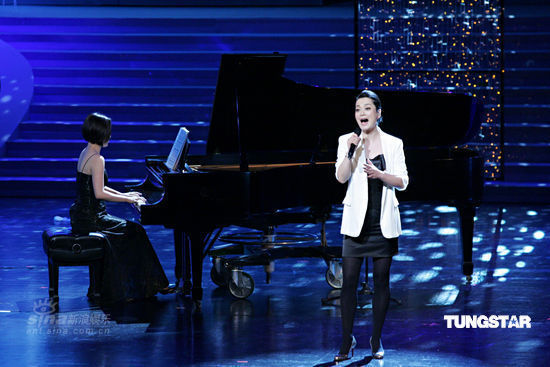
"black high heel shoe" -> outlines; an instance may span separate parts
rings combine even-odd
[[[382,345],[381,339],[379,339],[379,349],[378,347],[377,351],[374,351],[372,344],[372,336],[369,341],[371,347],[372,357],[375,359],[383,359],[384,355],[384,349]]]
[[[357,343],[355,338],[352,334],[352,342],[350,347],[348,353],[344,354],[337,354],[334,358],[334,362],[336,362],[336,363],[351,359],[353,357],[355,346],[356,348]],[[349,356],[351,353],[351,357]]]

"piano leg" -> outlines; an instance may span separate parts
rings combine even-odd
[[[203,258],[203,253],[205,246],[205,239],[207,234],[203,232],[198,231],[194,231],[188,234],[190,241],[191,266],[192,270],[192,285],[191,294],[194,301],[200,306],[202,300],[203,294],[202,282]]]
[[[184,271],[183,294],[187,295],[191,293],[192,286],[191,265],[192,257],[193,255],[191,251],[191,245],[190,240],[188,234],[184,233],[183,236],[183,249]]]
[[[320,243],[321,241],[321,247],[326,248],[327,246],[326,228],[326,222],[324,219],[322,222],[321,234],[321,238]]]
[[[175,268],[174,268],[176,279],[176,288],[178,288],[182,277],[182,270],[183,242],[183,234],[181,230],[174,229],[174,235],[175,257]]]
[[[176,281],[176,287],[179,287],[180,282],[183,277],[183,281],[182,288],[183,294],[189,294],[191,289],[191,273],[190,264],[189,249],[190,245],[188,236],[182,231],[174,228],[175,259],[176,259],[175,271]]]
[[[473,272],[473,262],[472,258],[473,248],[474,221],[475,211],[475,206],[472,204],[465,204],[457,207],[459,212],[461,228],[461,234],[463,258],[462,263],[462,271],[469,281],[471,280]]]

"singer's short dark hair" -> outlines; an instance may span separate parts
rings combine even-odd
[[[356,100],[356,101],[362,98],[368,98],[372,99],[375,106],[377,110],[381,110],[381,101],[378,95],[374,92],[370,90],[364,89],[366,90],[361,91],[359,95],[357,95]]]
[[[111,136],[111,119],[108,117],[98,113],[93,113],[87,116],[82,126],[82,134],[84,139],[89,142],[93,144],[102,145],[109,141]]]

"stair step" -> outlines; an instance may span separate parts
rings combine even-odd
[[[504,120],[506,124],[511,123],[525,122],[542,123],[548,123],[550,110],[550,105],[504,105]]]
[[[114,121],[133,121],[138,117],[143,121],[151,122],[164,121],[175,121],[179,120],[190,121],[210,121],[211,106],[204,104],[166,104],[162,105],[150,104],[107,104],[103,103],[89,104],[79,104],[69,105],[54,103],[33,103],[29,110],[29,119],[34,120],[73,121],[81,121],[89,114],[93,112],[99,112],[108,116]]]
[[[142,86],[148,85],[153,86],[212,86],[216,85],[218,69],[189,68],[177,69],[108,69],[99,68],[97,69],[75,68],[34,68],[35,83],[41,84],[84,85],[96,86],[111,85],[130,85],[134,84]],[[354,71],[352,67],[344,69],[325,69],[321,68],[301,69],[286,69],[285,73],[286,77],[299,82],[316,85],[338,87],[354,87]]]
[[[62,102],[66,104],[80,104],[105,103],[112,104],[117,103],[136,104],[157,104],[161,103],[168,104],[175,103],[212,104],[214,98],[215,88],[208,86],[179,87],[177,86],[98,86],[76,85],[65,86],[55,85],[46,85],[36,84],[34,90],[33,103],[57,103]]]
[[[15,177],[24,177],[32,173],[33,177],[71,177],[76,175],[76,170],[78,158],[57,158],[0,158],[0,169],[2,176]],[[141,159],[106,159],[106,168],[109,173],[114,172],[119,178],[132,179],[144,178],[147,174],[144,157]],[[75,151],[75,156],[79,153]]]
[[[112,125],[113,139],[124,140],[172,140],[176,137],[180,127],[186,127],[190,133],[190,139],[195,140],[208,140],[209,123],[202,122],[127,122],[113,121]],[[81,127],[83,119],[80,121],[25,121],[20,123],[16,132],[12,137],[22,139],[36,139],[40,138],[51,139],[72,139],[77,140],[82,139]]]
[[[6,157],[28,158],[33,157],[56,158],[73,158],[82,150],[85,145],[85,140],[57,139],[16,139],[7,141],[5,145],[6,153]],[[148,155],[168,155],[173,144],[173,140],[135,140],[131,141],[123,140],[113,140],[109,143],[109,147],[102,150],[102,155],[107,159],[123,158],[132,159],[142,159]],[[191,140],[189,154],[198,155],[204,155],[206,150],[206,141],[195,141]]]
[[[531,50],[506,50],[504,57],[505,61],[505,66],[508,68],[547,68],[550,63],[550,51],[544,50],[533,49]]]
[[[541,143],[545,142],[550,141],[550,124],[516,123],[509,123],[504,125],[504,133],[505,141],[511,143]]]
[[[217,76],[217,68],[189,68],[167,69],[139,69],[83,68],[33,68],[35,83],[40,84],[82,85],[97,86],[112,85],[169,86],[212,86],[216,84]]]
[[[544,87],[505,87],[504,92],[504,101],[505,105],[510,104],[533,104],[538,105],[546,103],[550,100],[550,86],[546,86]],[[550,74],[549,77],[547,80],[550,80]]]
[[[72,33],[156,33],[160,34],[171,33],[235,33],[239,32],[250,33],[273,33],[275,29],[279,34],[288,33],[314,33],[321,29],[329,29],[335,33],[353,33],[353,18],[344,17],[324,18],[298,18],[287,19],[274,17],[266,13],[266,16],[257,18],[244,18],[240,17],[228,19],[218,18],[179,18],[175,19],[167,18],[88,18],[84,19],[64,18],[37,18],[30,21],[22,17],[4,17],[0,26],[0,33],[49,33],[53,32]]]
[[[523,32],[505,33],[504,38],[504,46],[506,50],[531,50],[535,49],[540,50],[550,50],[550,30],[543,32]]]
[[[259,34],[253,33],[217,34],[213,33],[207,34],[203,33],[187,34],[183,35],[175,34],[142,35],[138,34],[77,34],[55,33],[37,33],[35,34],[3,34],[1,39],[17,49],[56,50],[107,50],[123,52],[128,51],[156,51],[161,52],[183,50],[218,50],[228,52],[233,52],[244,49],[268,52],[284,50],[335,50],[354,49],[353,34],[327,34],[323,33],[305,34],[289,34],[269,33]]]
[[[519,162],[542,163],[550,162],[550,142],[536,143],[512,143],[506,142],[504,145],[505,162]]]
[[[505,33],[506,34],[518,32],[550,32],[550,25],[548,22],[548,17],[538,16],[540,17],[531,17],[507,16],[504,20],[504,24],[503,28]]]
[[[550,78],[550,67],[542,68],[519,68],[505,67],[504,80],[504,84],[505,88],[510,87],[544,87],[548,88],[548,84],[547,82]]]
[[[513,162],[505,163],[504,168],[504,172],[505,176],[508,181],[525,182],[550,182],[550,159],[548,162],[540,163]]]
[[[0,197],[47,197],[74,198],[76,194],[76,181],[74,175],[71,177],[14,177],[0,176]],[[121,178],[109,178],[109,186],[120,191],[128,191],[124,186],[137,184],[142,180]]]
[[[142,70],[130,70],[102,69],[98,70],[82,69],[69,70],[45,69],[35,69],[35,79],[38,84],[46,84],[58,83],[66,85],[76,85],[87,84],[93,86],[140,83],[140,85],[161,86],[174,86],[178,85],[191,86],[195,85],[200,86],[216,85],[217,71],[203,70],[156,70],[152,71]],[[354,69],[318,69],[286,69],[284,76],[295,81],[312,85],[335,87],[354,88]],[[150,74],[146,78],[142,74]]]
[[[550,183],[546,182],[524,182],[502,181],[487,181],[484,188],[483,201],[488,202],[504,203],[508,202],[523,203],[538,203],[536,204],[550,203]]]
[[[187,68],[200,66],[204,68],[218,69],[223,50],[188,51],[186,50],[160,53],[139,51],[127,52],[122,53],[117,51],[87,51],[33,50],[19,50],[27,59],[33,68],[46,68],[54,65],[58,68],[62,67],[75,68],[90,68],[93,64],[93,68],[125,68],[129,69],[158,68]],[[280,52],[288,55],[286,64],[286,68],[308,68],[312,66],[330,68],[353,68],[354,62],[354,54],[352,49],[345,50],[313,50],[309,51],[301,50],[286,50]],[[259,53],[254,50],[242,50],[243,53]]]

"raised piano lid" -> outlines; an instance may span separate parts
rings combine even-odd
[[[334,160],[338,136],[351,131],[355,128],[354,109],[356,90],[308,86],[283,77],[286,55],[276,54],[223,54],[221,61],[207,146],[207,153],[212,163],[234,164],[239,162],[240,154],[245,152],[248,163],[278,163],[315,160],[320,161]],[[374,90],[381,96],[384,120],[380,128],[403,139],[406,147],[451,147],[465,142],[472,138],[479,128],[481,107],[475,98],[462,94]]]
[[[339,135],[348,131],[353,122],[353,107],[355,91],[351,90],[322,88],[301,84],[283,77],[286,55],[276,54],[226,54],[222,56],[207,146],[207,155],[218,157],[214,160],[230,164],[238,162],[240,153],[245,151],[250,164],[261,163],[309,162],[317,151],[315,160],[334,160],[334,149],[336,140]]]
[[[478,99],[466,94],[456,93],[444,93],[405,91],[376,91],[382,100],[383,121],[380,126],[385,131],[403,139],[406,147],[451,147],[471,141],[479,129],[481,122],[482,106]]]

